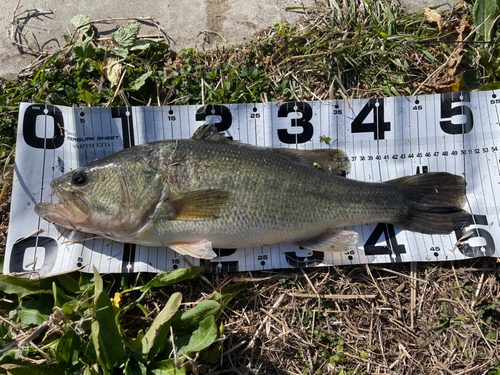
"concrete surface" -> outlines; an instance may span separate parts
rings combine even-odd
[[[71,34],[71,18],[78,14],[88,15],[92,20],[102,20],[112,18],[143,17],[153,17],[161,26],[163,31],[169,39],[172,50],[191,47],[206,48],[214,45],[222,37],[227,45],[238,44],[246,41],[256,33],[283,19],[293,24],[300,18],[302,12],[286,12],[284,7],[299,6],[315,6],[318,0],[165,0],[161,1],[119,0],[4,0],[0,14],[0,76],[11,78],[23,68],[27,67],[39,55],[38,51],[43,50],[49,54],[64,44],[63,34]],[[107,24],[100,23],[96,24],[101,36],[105,36],[115,30],[127,21],[112,21]],[[400,0],[416,12],[429,3],[440,4],[445,0]],[[142,25],[141,34],[159,34],[159,29],[153,26]]]

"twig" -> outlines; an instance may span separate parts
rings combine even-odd
[[[410,276],[406,275],[402,273],[385,268],[381,267],[372,266],[372,268],[379,270],[383,270],[383,271],[391,273],[404,277],[414,280],[424,283],[427,283],[427,281],[425,280]]]
[[[342,295],[320,294],[316,295],[304,293],[293,293],[293,296],[297,297],[308,298],[317,298],[318,296],[321,298],[332,299],[336,300],[351,299],[373,299],[377,297],[377,295],[375,294],[359,295]]]
[[[253,349],[255,342],[256,338],[259,336],[262,329],[269,319],[269,315],[266,315],[266,316],[256,331],[252,339],[248,345],[244,350],[243,352],[244,352],[249,349]],[[286,294],[282,294],[273,305],[273,309],[270,310],[269,313],[272,314],[274,310],[274,308],[279,306]]]
[[[410,294],[411,300],[410,313],[410,325],[411,329],[415,329],[414,322],[415,316],[416,302],[417,286],[418,286],[416,278],[417,266],[417,262],[411,262],[410,265],[410,270],[411,276],[413,279],[411,281],[411,289]]]
[[[386,304],[387,304],[387,301],[384,295],[378,285],[371,272],[370,268],[368,264],[365,264],[365,269],[366,267],[367,271],[371,278],[378,291],[380,295],[383,299],[383,303]]]
[[[23,241],[28,238],[32,237],[40,233],[43,229],[38,229],[38,230],[27,236],[21,239],[20,239],[13,244],[16,244],[20,242]]]
[[[5,182],[0,193],[0,204],[1,204],[5,195],[7,191],[8,186],[8,182]]]

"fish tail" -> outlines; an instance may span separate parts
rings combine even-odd
[[[396,185],[402,189],[407,201],[405,208],[395,224],[409,230],[429,234],[447,234],[458,228],[472,223],[472,218],[470,213],[462,209],[466,201],[466,182],[462,177],[449,173],[440,172],[436,173],[426,173],[409,176],[389,181],[385,184]]]

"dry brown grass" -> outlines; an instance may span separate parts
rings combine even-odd
[[[385,268],[372,266],[336,267],[278,272],[261,272],[219,276],[219,281],[230,279],[235,282],[244,279],[250,281],[248,291],[227,309],[223,317],[226,339],[220,365],[212,373],[251,374],[468,374],[486,374],[498,361],[500,352],[498,344],[500,320],[499,306],[492,307],[500,297],[497,260],[484,258],[454,263],[410,264],[389,265]]]

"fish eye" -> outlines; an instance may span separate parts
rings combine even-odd
[[[80,170],[81,171],[77,171],[72,175],[71,180],[71,182],[75,185],[81,186],[85,185],[88,181],[88,177],[86,173],[84,171]]]

